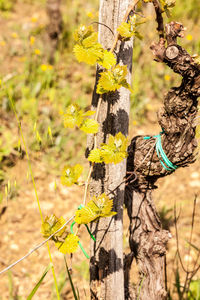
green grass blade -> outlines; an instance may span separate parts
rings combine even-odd
[[[64,257],[66,268],[70,282],[74,297],[75,300],[79,300],[79,297],[77,296],[73,282],[68,268],[67,263],[65,256]]]
[[[31,292],[27,298],[27,300],[31,300],[34,295],[40,286],[43,280],[47,274],[48,272],[52,267],[52,263],[50,263],[47,267],[39,280]]]
[[[199,252],[200,250],[200,248],[199,248],[190,242],[188,241],[186,241],[187,243],[197,251]]]
[[[78,288],[76,288],[78,297],[78,300],[80,300],[80,297]]]

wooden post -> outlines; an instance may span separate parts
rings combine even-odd
[[[107,165],[101,164],[96,164],[92,173],[90,188],[91,195],[98,195],[104,192],[112,198],[114,198],[114,209],[118,214],[112,218],[103,218],[97,223],[93,223],[91,228],[96,238],[96,242],[91,241],[90,279],[91,281],[91,299],[124,300],[124,285],[123,262],[123,213],[124,191],[124,185],[119,185],[123,182],[126,172],[126,160],[116,165],[112,164]],[[101,103],[98,121],[100,124],[100,130],[97,136],[97,145],[107,141],[110,134],[114,135],[121,131],[126,137],[128,133],[129,117],[129,103],[130,93],[126,88],[122,88],[116,92],[104,95]],[[133,1],[127,0],[100,0],[99,17],[99,22],[106,25],[99,25],[99,41],[105,49],[111,49],[113,45],[114,39],[117,32],[117,27],[120,25],[129,5]],[[118,63],[122,65],[128,65],[128,75],[127,79],[130,84],[131,79],[132,59],[132,40],[125,42],[118,42],[116,50]],[[92,108],[96,110],[99,98],[94,89],[92,104]],[[88,140],[88,150],[92,149],[94,141],[92,136]],[[114,36],[112,33],[106,26],[107,26],[114,32]],[[97,79],[98,73],[101,70],[97,70]]]

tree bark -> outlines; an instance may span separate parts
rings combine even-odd
[[[104,192],[114,199],[114,211],[117,211],[117,215],[112,218],[103,218],[97,223],[91,225],[92,232],[95,234],[96,242],[91,241],[90,277],[91,295],[91,299],[124,300],[123,259],[123,215],[124,187],[121,183],[123,182],[126,172],[126,160],[116,165],[112,164],[107,165],[101,164],[95,164],[92,174],[90,186],[90,191],[91,195],[98,195]],[[128,133],[129,115],[129,103],[130,93],[126,88],[122,88],[116,92],[104,95],[101,103],[98,121],[100,125],[100,129],[97,138],[97,144],[99,147],[101,143],[106,142],[110,134],[114,135],[121,131],[126,137]],[[123,18],[131,1],[132,0],[100,0],[99,18],[99,22],[109,26],[112,31],[116,34],[116,30]],[[131,79],[132,57],[132,40],[127,42],[120,42],[116,51],[118,63],[128,66],[128,75],[127,80],[130,84]],[[108,28],[99,24],[99,41],[105,49],[111,49],[114,40],[114,36]],[[94,89],[92,104],[93,109],[96,110],[99,98]],[[93,137],[88,138],[88,151],[93,148]],[[98,75],[100,69],[97,69],[97,81]]]
[[[49,18],[49,23],[47,28],[49,39],[49,59],[50,63],[53,63],[54,61],[54,55],[58,45],[59,40],[59,36],[62,30],[62,17],[60,9],[61,1],[62,0],[47,0],[46,5],[47,14]]]
[[[132,171],[135,176],[135,182],[127,184],[125,201],[130,221],[130,247],[132,255],[138,263],[140,276],[140,282],[132,298],[130,290],[127,299],[136,299],[136,296],[143,300],[161,300],[166,298],[165,278],[163,270],[164,268],[164,257],[166,250],[166,245],[170,236],[169,232],[162,229],[151,195],[152,190],[156,188],[155,183],[157,179],[171,174],[175,170],[171,169],[166,170],[161,163],[155,148],[157,138],[153,136],[146,141],[142,135],[133,138],[128,149],[127,170],[128,171],[127,178]],[[180,23],[172,22],[166,25],[166,40],[161,36],[159,43],[154,43],[151,47],[156,60],[164,63],[168,66],[176,73],[180,74],[183,78],[180,86],[172,88],[164,97],[164,106],[158,113],[158,121],[162,129],[162,146],[169,160],[177,167],[183,167],[187,166],[195,161],[195,151],[197,144],[195,137],[196,121],[198,98],[200,95],[200,67],[184,49],[177,44],[177,37],[183,37],[183,27]],[[128,266],[130,271],[131,262]]]

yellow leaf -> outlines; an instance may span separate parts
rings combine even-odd
[[[112,163],[117,164],[124,160],[127,156],[127,153],[125,152],[119,152],[121,151],[117,152],[113,151],[107,146],[104,146],[102,153],[103,161],[107,164]]]
[[[97,47],[95,48],[103,49],[101,45],[98,42],[98,34],[95,32],[93,33],[82,41],[82,45],[86,48]]]
[[[103,57],[97,61],[98,63],[104,67],[104,68],[109,69],[116,64],[116,59],[113,53],[109,52],[110,51],[105,50],[103,54]]]
[[[80,43],[86,38],[93,34],[94,30],[92,26],[88,26],[82,25],[74,32],[74,39],[75,41]]]
[[[130,24],[123,22],[122,22],[120,26],[117,29],[118,33],[119,31],[120,36],[125,38],[129,38],[133,36],[135,32],[135,30],[131,30],[131,28]]]
[[[69,253],[68,254],[76,252],[76,251],[78,247],[79,238],[76,235],[72,234],[68,234],[65,240],[63,241],[65,242],[59,241],[58,240],[55,244],[55,245],[61,253],[65,254]]]
[[[102,163],[103,161],[102,155],[101,154],[101,150],[99,149],[95,149],[91,150],[89,155],[88,158],[89,161],[97,163]]]
[[[103,144],[101,148],[101,153],[103,160],[106,164],[111,163],[112,163],[116,164],[120,162],[125,158],[127,157],[127,147],[128,139],[120,132],[114,136],[110,136],[107,144]]]
[[[47,238],[54,233],[65,224],[65,219],[62,217],[58,218],[54,215],[50,215],[52,216],[47,216],[42,224],[41,228],[41,232],[44,238]],[[65,231],[66,229],[66,225],[62,230],[55,234],[56,237],[61,237]]]
[[[124,22],[122,22],[118,29],[117,29],[120,35],[123,39],[128,39],[133,36],[135,36],[140,39],[142,39],[142,38],[141,34],[137,31],[137,26],[142,24],[146,22],[147,19],[139,16],[135,14],[134,15],[130,17],[128,23]]]
[[[72,128],[76,126],[74,125],[80,126],[83,121],[83,114],[84,114],[82,109],[76,104],[72,104],[67,107],[66,112],[64,115],[64,126],[68,128]]]
[[[97,47],[98,48],[94,47],[86,48],[81,45],[77,45],[79,44],[75,45],[73,51],[79,63],[80,62],[84,62],[90,65],[92,65],[96,63],[102,56],[102,49]]]
[[[99,125],[98,122],[94,121],[96,120],[90,119],[88,119],[88,118],[84,120],[80,127],[80,129],[88,134],[94,134],[98,132]]]
[[[94,31],[92,26],[88,26],[81,25],[78,30],[76,30],[74,34],[74,38],[76,42],[76,44],[74,47],[73,51],[76,57],[79,62],[84,62],[91,65],[95,64],[98,60],[103,58],[103,50],[102,46],[98,43],[98,34]]]
[[[113,200],[108,197],[104,192],[103,194],[97,197],[94,196],[92,200],[88,202],[87,206],[84,207],[76,211],[75,218],[75,222],[79,224],[86,224],[95,220],[101,217],[108,217],[112,216],[116,214],[116,212],[111,211],[113,207]]]
[[[70,186],[77,182],[79,178],[80,177],[83,170],[83,167],[79,164],[77,164],[73,167],[71,167],[67,165],[63,168],[61,178],[61,182],[63,185]]]
[[[127,66],[115,65],[117,66],[112,67],[111,70],[106,70],[105,72],[101,72],[97,87],[97,93],[101,94],[106,93],[110,91],[114,91],[118,89],[123,86],[124,87],[130,89],[130,85],[128,84],[126,80],[127,70]]]
[[[96,111],[92,111],[90,110],[84,113],[83,114],[84,117],[93,115],[97,112]]]

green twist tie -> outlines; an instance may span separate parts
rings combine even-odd
[[[162,136],[160,135],[164,133],[164,129],[159,135],[154,135],[153,137],[157,139],[156,144],[156,149],[157,155],[159,159],[161,164],[164,168],[165,169],[169,171],[175,170],[179,167],[176,166],[169,160],[162,147],[161,137]],[[150,136],[147,136],[143,138],[146,140],[147,140],[151,138]]]
[[[81,247],[81,249],[83,253],[86,257],[87,258],[89,259],[90,258],[88,254],[87,254],[80,241],[78,242],[80,249]],[[87,230],[90,235],[90,236],[96,243],[96,240],[94,236],[92,234],[87,224],[83,224],[86,226]],[[74,226],[76,222],[74,221],[73,221],[70,227],[71,233],[74,234],[73,227]],[[84,207],[84,205],[82,204],[77,208],[80,209]]]

